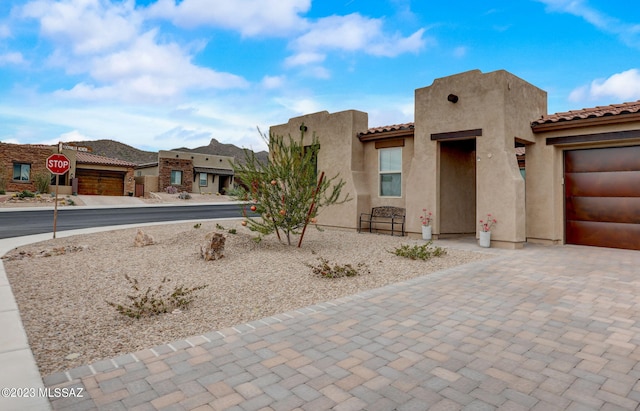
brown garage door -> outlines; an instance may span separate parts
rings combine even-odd
[[[78,194],[89,195],[123,196],[124,192],[124,172],[97,170],[77,169],[76,175],[78,179]]]
[[[565,166],[566,243],[597,246],[640,250],[640,146],[565,151]]]

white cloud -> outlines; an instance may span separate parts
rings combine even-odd
[[[38,0],[27,3],[22,10],[22,16],[30,18],[39,19],[42,35],[52,39],[57,42],[59,47],[69,47],[74,54],[82,55],[103,52],[119,45],[125,44],[136,37],[141,20],[134,8],[135,2],[131,0],[125,0],[121,2],[112,2],[105,0],[64,0],[56,2],[49,0]]]
[[[212,4],[211,0],[184,0],[177,3],[173,0],[159,0],[147,9],[147,16],[168,19],[178,26],[184,27],[211,26],[221,27],[239,32],[244,36],[278,36],[297,32],[303,29],[308,23],[299,15],[308,11],[311,6],[311,0],[248,0],[218,1]]]
[[[17,52],[12,52],[4,54],[0,54],[0,66],[1,66],[9,64],[21,64],[25,62],[25,61],[22,54]]]
[[[321,104],[309,98],[294,99],[290,98],[277,98],[276,102],[286,109],[295,116],[318,112],[324,110]]]
[[[0,24],[0,39],[7,38],[11,36],[11,32],[9,27],[8,26],[4,24]]]
[[[613,103],[625,101],[629,101],[640,100],[640,70],[636,69],[629,70],[615,74],[606,79],[597,79],[592,81],[590,85],[585,85],[577,88],[570,93],[569,100],[573,102],[611,99]]]
[[[325,54],[314,52],[302,52],[292,56],[285,59],[285,66],[290,67],[305,65],[323,62],[327,56]]]
[[[52,145],[56,145],[60,142],[69,142],[86,141],[92,139],[76,130],[74,130],[69,132],[63,133],[56,137],[50,139],[44,140],[40,140],[34,144]]]
[[[457,58],[461,58],[465,56],[466,55],[468,50],[467,47],[463,46],[459,46],[459,47],[454,48],[453,52],[453,56]]]
[[[264,76],[261,82],[262,86],[266,89],[276,89],[280,88],[284,85],[286,78],[283,76]]]
[[[62,67],[70,74],[86,77],[71,89],[59,90],[55,93],[58,97],[74,98],[86,100],[159,101],[179,96],[190,90],[225,89],[248,86],[247,81],[241,77],[193,64],[189,49],[174,42],[158,40],[158,30],[141,31],[141,17],[132,0],[113,2],[106,0],[64,0],[57,2],[49,0],[36,0],[27,4],[22,10],[24,16],[39,19],[43,36],[53,39],[55,48],[48,60],[49,64]]]
[[[332,16],[320,19],[311,26],[310,30],[293,41],[292,47],[300,53],[310,53],[320,50],[364,51],[368,54],[379,56],[393,57],[406,52],[417,52],[425,47],[426,42],[422,37],[425,29],[420,29],[408,37],[402,37],[399,33],[389,34],[383,31],[383,20],[363,17],[359,14],[355,13],[345,16]]]
[[[610,16],[592,7],[588,4],[588,0],[536,0],[546,5],[549,11],[556,12],[565,12],[580,17],[597,28],[605,32],[616,35],[626,44],[635,48],[640,48],[640,24],[633,24],[624,22]]]

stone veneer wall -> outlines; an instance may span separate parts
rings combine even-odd
[[[174,186],[181,191],[191,192],[193,185],[193,165],[191,160],[166,158],[161,158],[159,162],[159,190],[163,190],[167,187],[171,185],[171,171],[176,170],[182,171],[182,184]]]
[[[124,180],[124,188],[125,194],[131,193],[135,193],[134,167],[128,167],[126,171],[126,174]]]
[[[21,191],[26,190],[35,191],[36,189],[32,179],[35,174],[43,172],[49,174],[49,172],[46,168],[46,160],[53,152],[52,148],[36,147],[27,145],[23,145],[0,143],[0,173],[4,179],[6,191]],[[14,162],[31,164],[30,179],[28,182],[13,181],[13,166]]]

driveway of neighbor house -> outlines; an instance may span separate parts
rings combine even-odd
[[[636,409],[640,401],[640,268],[640,252],[575,246],[546,247],[530,245],[519,251],[489,249],[496,257],[401,283],[225,329],[204,334],[44,377],[46,388],[84,388],[83,398],[52,398],[54,409],[184,409],[289,410],[293,409],[376,410],[534,409],[539,410]],[[457,240],[438,241],[439,245],[477,249],[474,243]]]

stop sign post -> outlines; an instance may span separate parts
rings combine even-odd
[[[59,175],[65,174],[70,168],[70,160],[63,154],[53,154],[46,159],[46,167],[52,174],[56,175],[55,197],[54,206],[53,234],[53,238],[56,239],[57,211],[58,199],[58,195]]]

